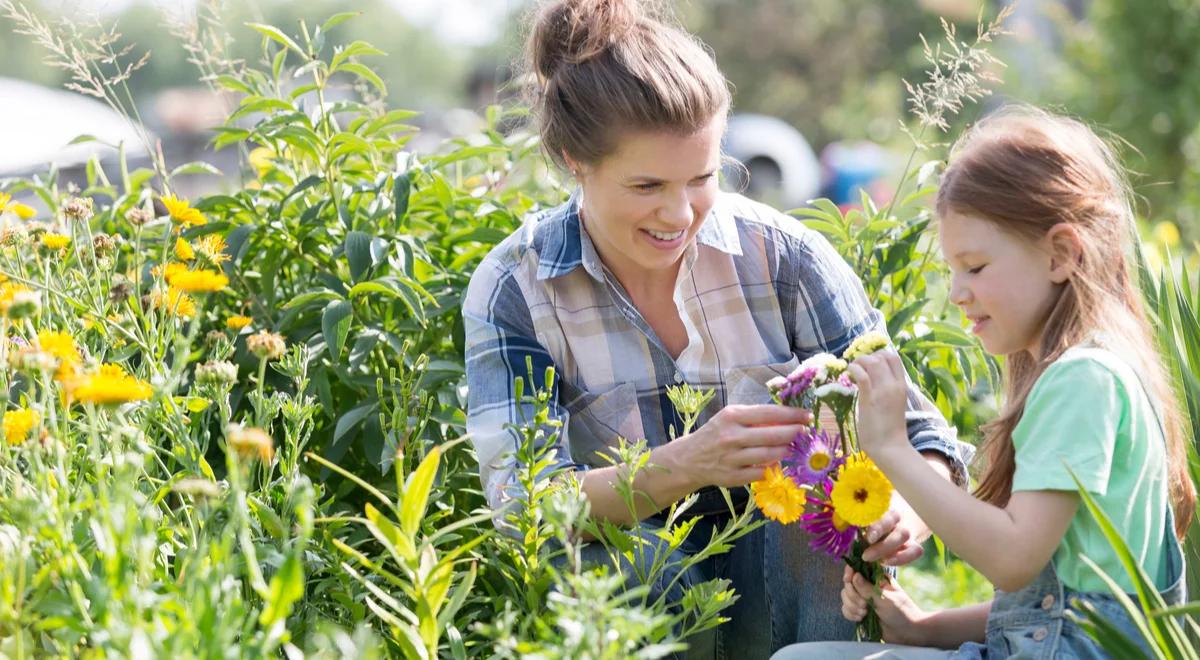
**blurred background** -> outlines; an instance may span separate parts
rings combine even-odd
[[[727,173],[731,183],[786,210],[819,195],[843,205],[854,204],[861,187],[885,201],[911,149],[904,80],[918,83],[926,66],[920,34],[932,43],[942,39],[944,17],[966,42],[974,38],[978,16],[992,17],[1007,3],[955,0],[682,0],[675,5],[681,21],[709,45],[735,88],[735,108],[725,149],[746,166]],[[1200,3],[1195,0],[1021,0],[993,52],[1006,65],[993,71],[1004,80],[996,94],[954,119],[960,126],[1008,99],[1038,104],[1082,117],[1122,140],[1148,238],[1173,250],[1187,250],[1200,235],[1200,31]],[[258,2],[206,3],[235,36],[228,53],[247,62],[261,59],[260,36],[242,25],[257,22],[294,28],[301,19],[316,23],[333,13],[353,10],[366,16],[335,27],[337,43],[360,38],[388,52],[369,64],[388,86],[388,105],[421,111],[415,151],[435,149],[445,138],[477,130],[489,103],[512,104],[511,81],[531,0],[385,0]],[[207,161],[233,178],[238,154],[211,151],[212,130],[236,104],[201,85],[178,36],[198,11],[195,2],[134,0],[28,1],[25,8],[46,18],[65,16],[116,28],[115,45],[151,54],[144,66],[128,82],[143,124],[160,141],[168,162]],[[105,143],[137,145],[132,129],[100,101],[62,87],[68,73],[43,63],[44,49],[6,24],[0,37],[0,177],[34,174],[54,160],[68,175]],[[194,176],[185,194],[198,195],[223,187],[220,175]],[[80,134],[94,135],[101,141],[67,145]]]

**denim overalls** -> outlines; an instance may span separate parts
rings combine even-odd
[[[1073,610],[1082,617],[1082,612],[1072,605],[1077,601],[1084,601],[1093,605],[1097,611],[1140,646],[1144,643],[1133,622],[1113,595],[1106,593],[1080,593],[1065,587],[1057,577],[1052,559],[1032,583],[1015,593],[996,590],[991,611],[988,617],[985,644],[969,642],[950,655],[954,660],[1007,658],[1034,659],[1100,659],[1110,657],[1085,631],[1065,615]],[[1160,593],[1168,606],[1181,604],[1185,601],[1184,558],[1179,542],[1174,533],[1174,518],[1168,507],[1164,542],[1167,546],[1166,566],[1169,586]]]

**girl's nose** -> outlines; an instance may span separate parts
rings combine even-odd
[[[956,275],[951,279],[950,298],[951,303],[958,306],[962,306],[970,302],[972,298],[968,287],[962,284],[959,277]]]

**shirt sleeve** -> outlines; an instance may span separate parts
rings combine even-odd
[[[1078,490],[1071,476],[1072,471],[1088,492],[1103,496],[1107,490],[1124,405],[1123,388],[1116,375],[1100,362],[1090,358],[1076,358],[1054,363],[1041,375],[1028,396],[1023,415],[1012,433],[1016,466],[1013,482],[1013,491],[1044,490]]]
[[[516,478],[520,437],[516,427],[534,418],[535,406],[518,400],[514,386],[516,378],[524,379],[524,396],[532,395],[534,387],[543,389],[545,369],[554,366],[550,354],[538,341],[527,301],[513,275],[491,259],[485,259],[470,281],[463,305],[465,336],[465,363],[468,388],[466,426],[478,458],[481,482],[489,505],[498,510],[509,500],[522,496]],[[572,461],[566,440],[568,412],[560,406],[557,380],[549,404],[549,421],[542,429],[540,451],[549,443],[548,459],[551,463],[545,470],[585,468]]]
[[[786,252],[779,261],[781,309],[792,310],[792,346],[800,357],[825,352],[841,356],[857,336],[873,331],[888,334],[883,313],[871,306],[860,279],[824,236],[807,228],[801,236],[781,241],[780,249]],[[947,458],[955,484],[966,487],[969,481],[967,466],[974,453],[974,447],[957,439],[957,434],[930,400],[906,375],[908,393],[905,417],[907,434],[914,448],[922,452],[932,452]]]

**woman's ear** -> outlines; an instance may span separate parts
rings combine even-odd
[[[562,153],[563,160],[572,176],[579,180],[581,170],[580,164],[567,153],[564,149]]]
[[[1083,242],[1078,230],[1074,225],[1067,223],[1058,223],[1049,230],[1044,238],[1050,257],[1050,269],[1049,274],[1052,281],[1057,284],[1065,283],[1072,277],[1081,262],[1083,253]]]

